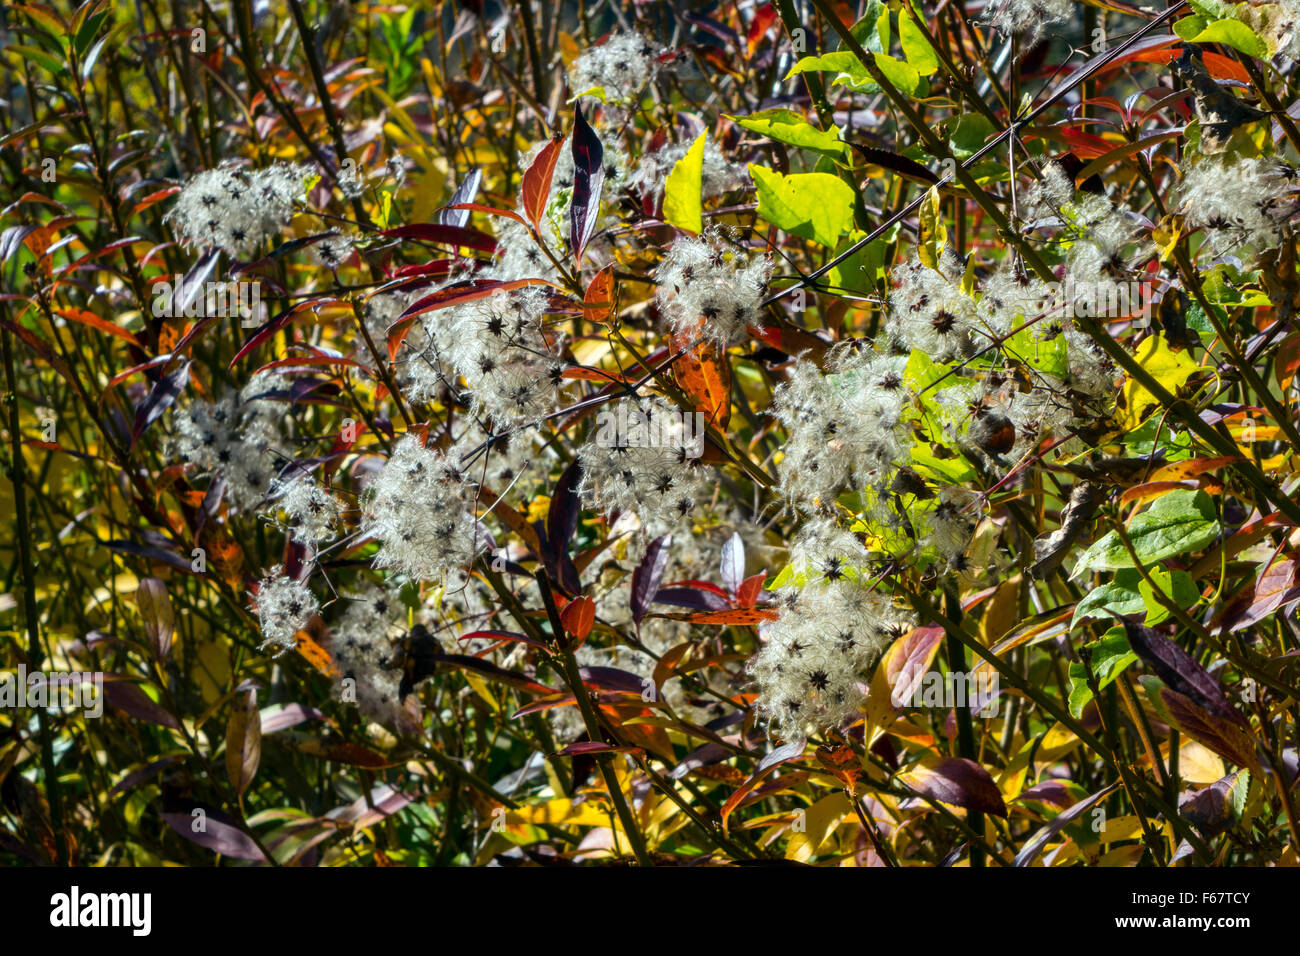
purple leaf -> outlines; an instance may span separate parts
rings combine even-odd
[[[577,489],[582,479],[581,461],[575,459],[563,472],[554,490],[547,516],[543,546],[546,566],[553,581],[571,596],[581,592],[581,585],[576,567],[569,553],[569,546],[577,528],[580,510],[580,500]]]
[[[1039,830],[1034,835],[1019,851],[1014,860],[1014,867],[1026,867],[1034,860],[1043,847],[1067,825],[1084,814],[1087,810],[1102,800],[1121,785],[1118,781],[1100,791],[1078,802],[1060,814]]]
[[[315,719],[325,719],[325,715],[320,711],[314,708],[295,703],[284,705],[272,705],[265,708],[261,711],[261,729],[263,736],[269,735],[287,729],[305,721]]]
[[[341,822],[353,824],[356,829],[362,829],[375,825],[385,817],[397,812],[412,802],[412,797],[397,791],[387,784],[381,784],[373,789],[368,797],[364,795],[349,805],[330,811],[325,817]]]
[[[185,311],[204,290],[204,284],[218,262],[221,253],[219,249],[211,249],[203,254],[184,277],[179,288],[172,290],[172,315],[184,315]]]
[[[666,570],[668,559],[667,549],[671,543],[671,535],[664,535],[653,540],[648,547],[645,555],[632,575],[630,602],[634,623],[639,625],[647,612],[653,596],[658,590]]]
[[[571,230],[570,243],[576,259],[580,260],[598,219],[601,193],[604,179],[603,147],[597,134],[583,117],[581,105],[575,105],[575,118],[572,136],[572,154],[575,168],[573,193],[571,205]]]
[[[0,265],[8,261],[21,245],[24,239],[39,228],[37,225],[26,224],[13,226],[6,229],[0,235]]]
[[[1014,799],[1018,801],[1033,800],[1052,804],[1062,809],[1068,809],[1074,801],[1067,786],[1061,780],[1048,780],[1024,790]]]
[[[163,812],[162,817],[179,835],[218,854],[236,859],[265,861],[265,857],[252,838],[229,817],[217,809],[196,804],[194,808],[203,811],[202,815],[196,816],[190,811]]]
[[[601,666],[579,667],[580,676],[585,683],[604,690],[620,691],[640,696],[647,687],[646,680],[639,676],[617,668]]]
[[[105,541],[105,546],[114,551],[144,557],[164,563],[189,573],[195,573],[191,562],[170,550],[154,546],[141,545],[130,541],[121,540]]]
[[[146,398],[136,410],[131,439],[129,448],[133,449],[145,430],[166,411],[188,384],[190,363],[187,359],[180,367],[157,381]]]
[[[473,202],[478,190],[481,179],[481,170],[476,168],[460,183],[446,206],[452,207]],[[467,209],[443,208],[438,215],[439,223],[450,226],[463,227],[468,223],[472,212]]]
[[[1237,771],[1198,791],[1189,791],[1181,796],[1179,802],[1179,815],[1191,823],[1208,836],[1214,836],[1226,829],[1232,822],[1232,791],[1241,771]]]
[[[734,596],[737,592],[744,578],[745,566],[745,549],[743,541],[738,533],[734,533],[722,547],[720,570],[723,584],[727,591]]]
[[[724,598],[711,592],[689,587],[671,587],[658,590],[654,595],[653,602],[706,611],[720,611],[728,609],[729,605]]]
[[[1169,688],[1184,695],[1212,714],[1238,723],[1242,720],[1240,714],[1228,701],[1218,681],[1193,660],[1180,646],[1153,629],[1125,620],[1123,626],[1132,649]]]
[[[476,229],[463,226],[438,223],[419,223],[397,227],[383,231],[379,234],[386,238],[409,239],[456,247],[462,246],[490,253],[496,251],[496,242],[492,237]],[[461,211],[468,217],[468,211]]]
[[[103,686],[104,696],[109,705],[139,720],[174,729],[180,729],[180,725],[175,717],[156,703],[136,684],[126,680],[120,679],[118,675],[105,675],[105,681]]]
[[[946,758],[931,764],[916,764],[899,778],[917,791],[937,801],[1006,818],[1007,811],[1000,792],[986,769],[973,761],[963,758]]]
[[[144,623],[145,635],[157,660],[165,660],[171,648],[174,629],[174,614],[165,583],[158,578],[150,577],[141,580],[137,590],[136,599]]]

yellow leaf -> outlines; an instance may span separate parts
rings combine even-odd
[[[1199,784],[1212,784],[1225,776],[1226,772],[1223,762],[1220,757],[1199,743],[1189,740],[1185,740],[1179,750],[1179,775],[1184,781]]]
[[[561,30],[558,35],[561,55],[562,60],[566,68],[576,59],[581,55],[581,50],[579,45],[572,35]]]
[[[801,815],[796,814],[796,821],[785,851],[785,859],[805,862],[810,859],[850,812],[854,812],[845,792],[836,792],[816,802]]]
[[[1182,234],[1184,222],[1182,217],[1177,215],[1166,215],[1152,232],[1152,237],[1158,248],[1161,262],[1167,261],[1172,254]]]
[[[607,827],[610,822],[610,815],[607,807],[596,801],[586,800],[576,804],[569,798],[561,798],[507,810],[503,821],[507,829],[522,824],[542,824],[599,827]]]
[[[919,258],[924,265],[937,270],[940,255],[946,243],[947,235],[946,228],[941,219],[940,195],[937,187],[930,187],[919,210],[920,236],[921,241],[918,250]]]
[[[1081,744],[1079,738],[1071,731],[1058,721],[1044,737],[1035,756],[1036,761],[1040,763],[1049,763],[1058,760]]]
[[[1145,338],[1139,345],[1135,357],[1138,364],[1167,391],[1176,395],[1200,367],[1186,352],[1171,350],[1162,332]],[[1126,432],[1135,429],[1162,406],[1146,387],[1130,377],[1123,384],[1116,415],[1117,423]]]
[[[703,230],[701,189],[704,147],[707,134],[707,130],[697,138],[684,156],[675,165],[667,177],[663,204],[664,221],[685,230],[698,234]]]

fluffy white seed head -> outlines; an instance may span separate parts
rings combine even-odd
[[[450,571],[469,566],[483,545],[473,509],[473,488],[443,452],[422,446],[416,437],[408,434],[399,441],[382,470],[366,488],[361,532],[381,542],[373,566],[388,569],[417,580],[441,582]]]
[[[278,236],[293,216],[295,204],[303,200],[305,181],[311,170],[306,165],[278,163],[265,169],[250,172],[233,166],[224,166],[201,172],[187,180],[167,218],[172,223],[181,244],[204,248],[220,248],[233,257],[241,258],[255,253],[267,239]]]
[[[642,35],[631,31],[613,33],[604,43],[586,50],[572,63],[569,73],[569,84],[572,95],[579,95],[595,88],[603,89],[606,103],[627,105],[634,102],[660,69],[660,57],[664,50]]]
[[[675,241],[656,271],[656,303],[675,333],[692,341],[701,338],[724,348],[746,341],[751,327],[761,328],[761,308],[772,264],[768,257],[750,256],[726,243],[719,232],[708,230],[699,237],[683,237]]]
[[[307,625],[319,609],[318,601],[307,584],[287,577],[279,565],[269,569],[261,581],[254,597],[254,604],[263,638],[262,647],[273,644],[285,650],[296,648],[296,633]]]

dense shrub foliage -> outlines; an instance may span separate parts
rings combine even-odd
[[[1300,209],[1297,2],[1144,5],[1063,0],[752,0],[743,4],[218,2],[112,3],[6,5],[0,92],[0,326],[4,371],[4,682],[0,687],[0,858],[10,863],[312,865],[810,862],[820,865],[1126,866],[1296,865],[1300,680],[1296,212]]]

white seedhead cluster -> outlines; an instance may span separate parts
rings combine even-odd
[[[188,246],[223,249],[232,257],[241,258],[255,253],[267,239],[278,236],[293,217],[296,204],[302,201],[310,168],[303,164],[278,163],[267,168],[253,171],[226,165],[198,173],[186,182],[167,218],[172,223],[181,242]]]

